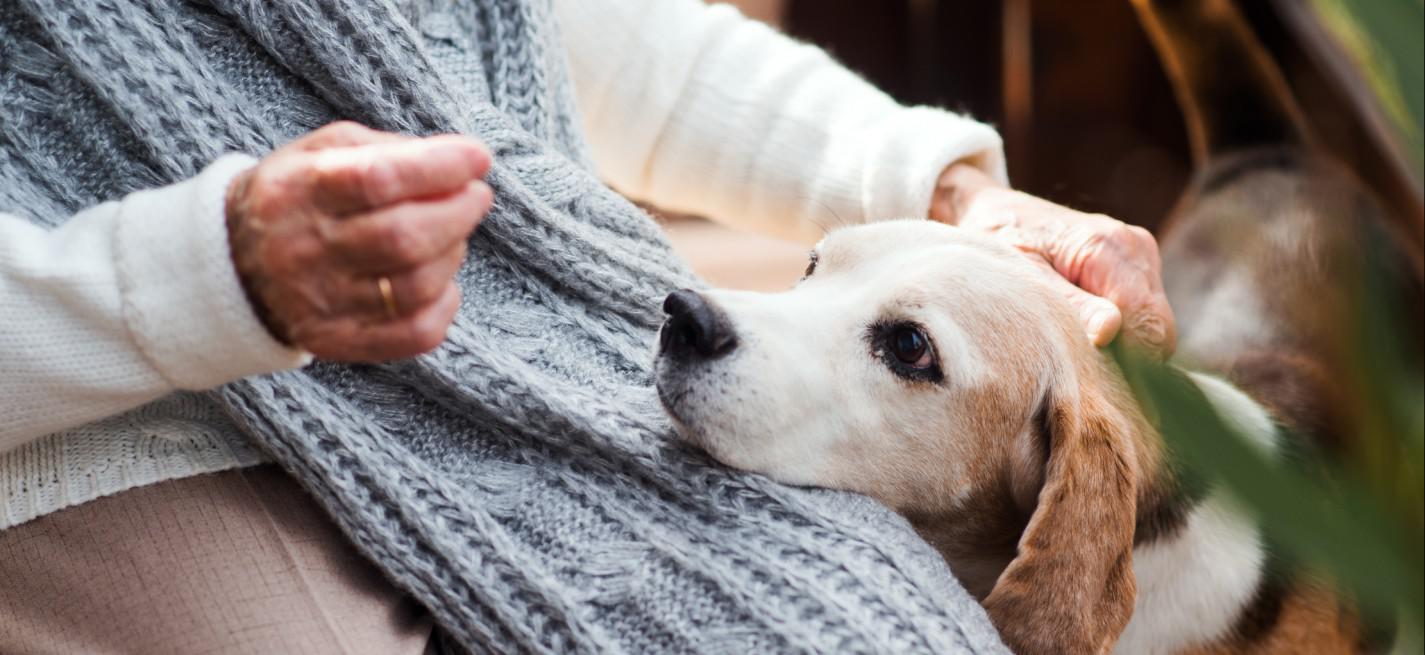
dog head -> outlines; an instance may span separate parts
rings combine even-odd
[[[1000,564],[983,602],[1009,644],[1019,652],[1097,652],[1109,647],[1131,615],[1134,593],[1131,563],[1136,475],[1130,422],[1119,409],[1126,402],[1101,356],[1092,348],[1072,311],[1021,253],[956,228],[909,219],[835,230],[816,247],[803,280],[787,292],[682,291],[669,296],[656,369],[659,394],[681,435],[724,463],[792,484],[836,488],[864,493],[909,516],[963,517],[998,493],[1006,506],[1024,508],[1006,565]],[[973,540],[976,535],[952,531],[956,539]]]

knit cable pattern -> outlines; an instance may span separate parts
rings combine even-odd
[[[1004,652],[983,614],[903,521],[862,497],[786,487],[723,468],[674,440],[651,386],[651,349],[663,294],[700,283],[679,263],[647,215],[602,185],[587,168],[550,7],[538,0],[413,0],[212,0],[17,0],[0,4],[0,208],[54,226],[82,207],[190,176],[225,151],[263,153],[338,116],[408,134],[468,133],[487,141],[498,161],[488,178],[498,201],[471,241],[469,260],[459,275],[465,302],[444,346],[428,356],[381,366],[312,365],[303,370],[238,381],[211,394],[248,436],[303,482],[366,555],[431,610],[453,641],[470,652],[729,653]],[[438,35],[449,24],[463,27],[458,39]]]

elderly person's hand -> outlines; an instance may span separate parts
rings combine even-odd
[[[991,234],[1034,257],[1076,310],[1091,341],[1100,347],[1109,343],[1122,329],[1125,342],[1166,359],[1177,345],[1173,315],[1162,287],[1160,257],[1154,237],[1148,231],[1102,215],[1081,213],[1002,186],[979,170],[963,163],[948,167],[940,179],[930,218]]]
[[[353,123],[330,124],[271,153],[256,166],[235,179],[228,190],[226,213],[233,261],[254,310],[277,339],[329,360],[373,362],[408,357],[432,350],[441,343],[460,303],[460,294],[453,280],[466,254],[466,240],[492,205],[492,189],[481,180],[491,166],[491,155],[479,141],[463,136],[410,137],[378,132]]]

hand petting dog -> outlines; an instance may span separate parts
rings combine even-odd
[[[1126,343],[1165,359],[1175,351],[1176,335],[1173,313],[1167,301],[1162,282],[1161,261],[1155,237],[1146,230],[1100,214],[1082,213],[1003,186],[980,170],[967,164],[955,164],[946,169],[940,178],[930,212],[930,219],[990,234],[1034,257],[1077,313],[1089,337],[1096,346],[1106,346],[1121,330]]]
[[[490,208],[493,190],[481,180],[493,161],[485,146],[472,138],[453,135],[417,138],[376,131],[348,121],[326,126],[271,153],[229,185],[226,212],[233,262],[254,309],[275,338],[330,360],[372,362],[410,357],[432,350],[442,342],[458,308],[461,296],[453,280],[466,255],[466,240]]]

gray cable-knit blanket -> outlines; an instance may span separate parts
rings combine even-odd
[[[430,610],[453,641],[472,651],[655,653],[1003,652],[991,625],[936,556],[900,519],[862,497],[786,487],[725,469],[674,442],[651,388],[649,368],[660,298],[672,289],[697,284],[644,213],[602,185],[588,168],[550,9],[537,0],[421,0],[407,4],[378,0],[5,0],[0,3],[0,172],[2,209],[54,226],[85,206],[188,177],[227,150],[260,154],[340,116],[405,134],[462,132],[489,142],[499,162],[489,176],[498,202],[471,242],[469,261],[459,276],[465,302],[444,346],[430,356],[381,366],[312,365],[303,370],[236,382],[214,392],[240,426],[314,494],[361,550]]]

